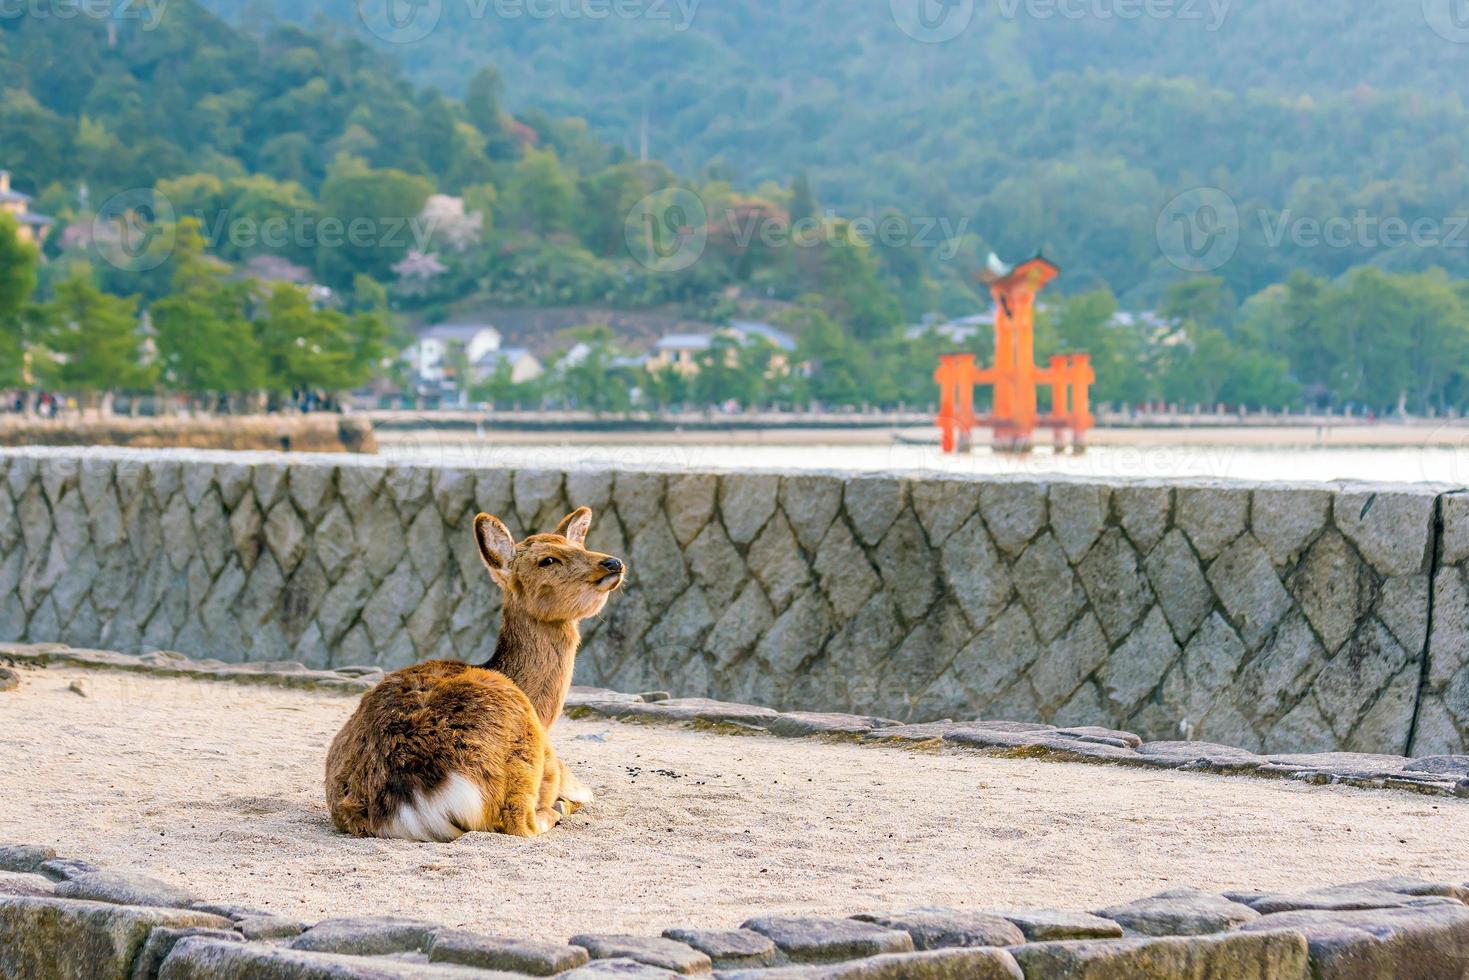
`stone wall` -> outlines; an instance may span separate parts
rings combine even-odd
[[[1266,485],[753,473],[453,469],[348,458],[325,459],[24,450],[0,453],[0,640],[53,641],[132,652],[163,648],[230,661],[298,660],[310,666],[401,665],[431,657],[485,660],[494,645],[499,600],[470,543],[469,521],[478,509],[501,515],[515,533],[549,528],[575,504],[597,511],[589,546],[627,558],[632,580],[599,620],[587,623],[577,681],[622,690],[660,689],[769,705],[873,713],[909,720],[980,717],[1110,726],[1157,738],[1191,737],[1267,752],[1347,750],[1407,754],[1463,752],[1469,727],[1469,499],[1434,488]]]

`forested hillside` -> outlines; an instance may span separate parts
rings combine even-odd
[[[505,16],[500,5],[444,2],[425,37],[382,46],[403,58],[416,79],[460,92],[479,64],[494,63],[505,78],[508,104],[585,117],[602,137],[635,151],[646,119],[650,150],[682,173],[710,171],[749,183],[810,172],[820,198],[849,214],[895,207],[910,215],[968,221],[979,238],[1010,256],[1043,247],[1069,270],[1060,288],[1080,290],[1105,282],[1130,306],[1153,304],[1178,272],[1159,258],[1154,225],[1164,203],[1183,189],[1206,184],[1225,190],[1238,205],[1244,241],[1240,257],[1220,271],[1237,293],[1253,293],[1300,267],[1332,277],[1361,262],[1417,271],[1437,264],[1464,274],[1469,248],[1352,242],[1336,249],[1261,241],[1278,215],[1443,221],[1469,201],[1469,117],[1458,99],[1469,70],[1469,46],[1421,0],[1347,0],[1325,5],[1286,0],[1183,0],[1170,4],[980,0],[964,30],[944,43],[920,43],[898,28],[888,3],[839,0],[734,0],[684,4],[647,0],[633,17]],[[300,9],[283,0],[210,0],[247,24]],[[370,39],[351,0],[313,4],[343,30]],[[527,4],[503,9],[562,11],[566,4]],[[1135,16],[1139,9],[1162,10],[1167,16]]]
[[[274,21],[264,0],[224,22],[192,0],[174,0],[127,18],[0,17],[0,161],[50,225],[42,262],[0,287],[0,384],[15,383],[27,348],[58,385],[155,382],[206,395],[338,388],[393,366],[388,326],[510,306],[651,310],[718,323],[737,316],[769,318],[794,334],[811,375],[770,376],[768,350],[716,351],[696,387],[631,366],[639,350],[590,320],[576,337],[593,352],[532,391],[486,385],[486,400],[618,407],[689,402],[886,404],[929,400],[933,357],[953,341],[908,327],[926,314],[968,315],[987,304],[971,277],[991,248],[1012,259],[1041,248],[1064,268],[1041,324],[1040,353],[1086,348],[1099,359],[1098,399],[1431,409],[1469,406],[1468,115],[1451,91],[1465,52],[1425,24],[1419,3],[1350,3],[1316,10],[1269,0],[1233,4],[1216,30],[1189,22],[995,18],[991,8],[951,42],[921,44],[897,29],[886,5],[738,1],[657,9],[695,15],[684,31],[658,21],[493,17],[495,6],[442,4],[442,19],[416,44],[382,44],[356,20]],[[154,321],[160,360],[149,367],[130,324],[145,310]],[[266,302],[247,282],[290,280],[330,287],[328,299],[285,284]],[[1191,215],[1164,208],[1181,190],[1214,188]],[[144,249],[116,261],[117,218]],[[67,355],[82,350],[115,352],[114,365]],[[1159,317],[1113,318],[1118,309],[1154,309]],[[638,152],[645,105],[650,159]],[[346,16],[352,9],[329,0],[314,7]],[[341,236],[365,223],[366,240]]]

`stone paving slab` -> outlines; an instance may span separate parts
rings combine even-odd
[[[0,976],[169,980],[509,980],[556,975],[571,980],[713,977],[719,980],[1175,980],[1184,977],[1254,980],[1436,980],[1469,975],[1469,885],[1460,880],[1376,879],[1302,894],[1293,909],[1276,897],[1177,889],[1093,914],[1053,910],[983,912],[939,908],[861,913],[850,918],[757,915],[733,931],[667,929],[663,936],[579,934],[565,944],[552,937],[504,938],[385,915],[323,920],[291,938],[250,935],[245,924],[263,917],[284,920],[268,911],[206,902],[191,908],[161,908],[79,899],[0,894]],[[1313,904],[1326,893],[1349,897],[1353,907],[1325,908]],[[3,873],[45,886],[50,880],[32,871]],[[138,880],[133,873],[109,870],[94,872],[114,880]],[[13,844],[0,854],[36,854]]]
[[[1265,756],[1220,743],[1175,741],[1149,742],[1132,732],[1090,727],[1063,729],[1037,723],[996,720],[942,721],[907,726],[880,717],[801,712],[778,712],[770,708],[697,698],[646,700],[641,696],[575,685],[566,699],[565,713],[572,718],[596,717],[650,724],[675,724],[716,731],[759,732],[777,737],[839,739],[881,745],[960,748],[991,755],[1244,775],[1469,798],[1469,755],[1415,759],[1388,755],[1333,752]],[[296,663],[245,666],[193,660],[168,652],[140,656],[72,648],[59,644],[0,644],[0,658],[19,664],[61,665],[228,682],[300,688],[355,695],[371,688],[384,674],[372,667],[312,671]],[[7,867],[7,856],[0,851],[0,870]]]

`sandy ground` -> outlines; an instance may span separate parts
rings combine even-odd
[[[215,899],[253,904],[308,920],[354,913],[398,913],[492,932],[562,938],[582,930],[657,931],[674,925],[733,926],[758,910],[842,914],[927,904],[972,908],[1032,907],[1091,908],[1177,886],[1289,889],[1395,874],[1469,877],[1469,802],[1271,781],[733,736],[601,722],[563,721],[554,733],[561,753],[599,794],[599,801],[536,841],[478,834],[444,845],[344,838],[330,828],[320,788],[324,748],[356,702],[340,696],[109,673],[52,669],[23,671],[21,690],[0,697],[0,842],[40,842],[107,868],[142,870]],[[87,696],[66,689],[80,679]]]

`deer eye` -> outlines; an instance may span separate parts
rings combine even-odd
[[[539,565],[541,567],[548,567],[552,565],[560,564],[560,560],[557,558],[548,556],[540,560]]]

